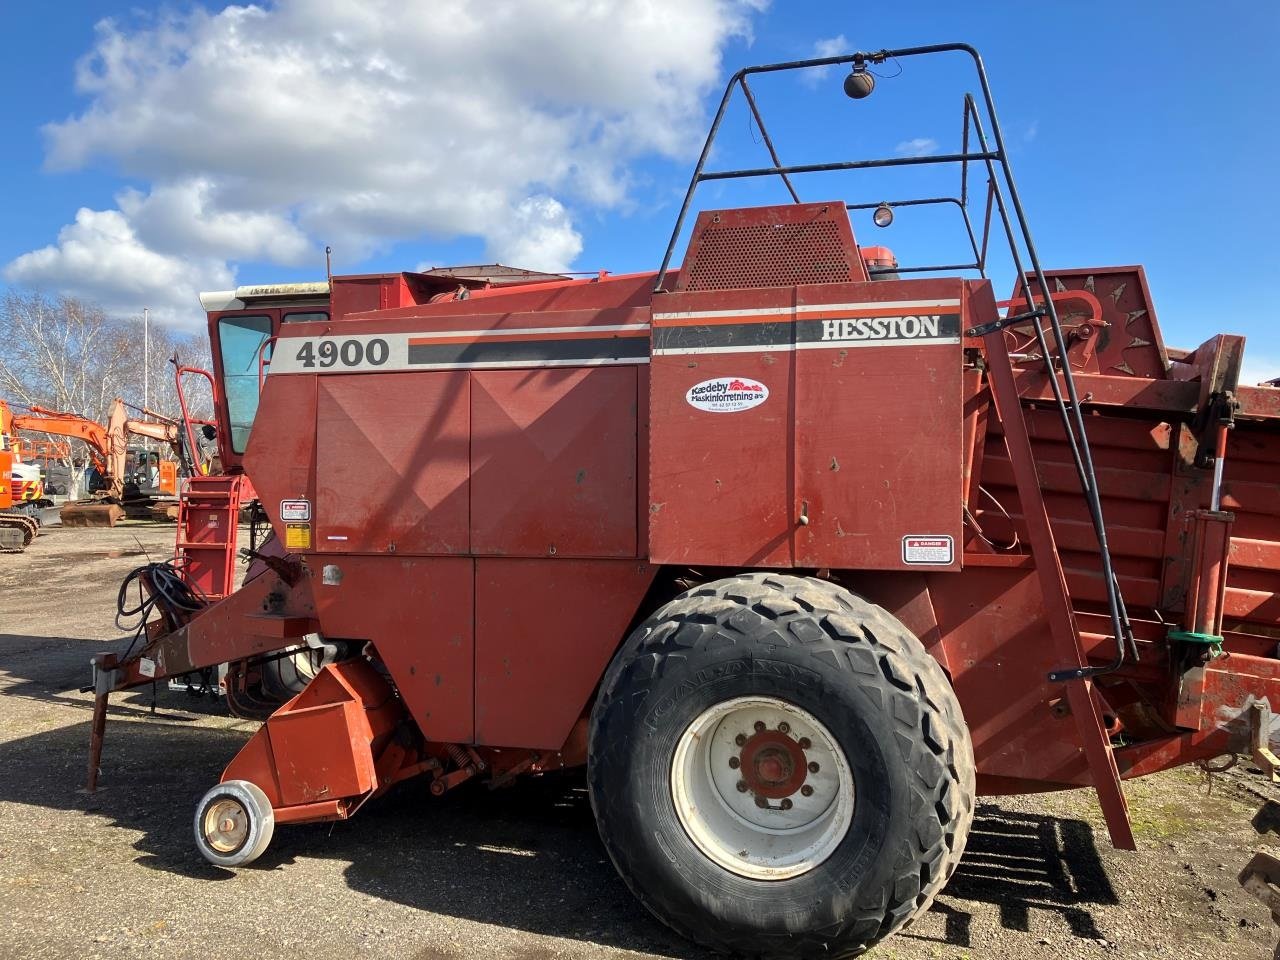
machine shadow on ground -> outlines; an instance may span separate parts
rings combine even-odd
[[[531,780],[492,793],[479,784],[433,800],[422,784],[409,783],[365,808],[351,822],[284,827],[255,869],[287,869],[295,857],[345,862],[344,876],[351,890],[421,910],[540,934],[677,957],[704,958],[652,917],[626,889],[599,842],[582,777],[565,775]],[[74,694],[84,681],[85,642],[70,640],[57,644],[58,657],[42,656],[33,672],[3,654],[31,647],[30,638],[0,637],[0,669],[11,683],[0,695],[30,697],[82,709],[83,720],[0,744],[0,769],[22,770],[25,776],[0,778],[0,801],[93,814],[140,833],[133,861],[142,867],[217,882],[233,875],[203,861],[190,839],[190,816],[195,804],[247,738],[247,730],[192,725],[200,713],[220,712],[214,705],[162,690],[156,717],[149,717],[149,692],[126,698],[111,710],[143,721],[108,724],[100,791],[92,797],[82,794],[87,756],[90,700]],[[945,918],[941,937],[923,932],[938,926],[928,919],[900,935],[970,949],[974,914],[995,905],[1004,929],[1027,932],[1032,911],[1058,912],[1074,936],[1086,939],[1101,937],[1090,908],[1117,903],[1088,823],[1010,812],[986,804],[979,808],[963,862],[933,909]]]

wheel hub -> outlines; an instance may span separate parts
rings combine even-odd
[[[204,827],[205,835],[210,846],[219,853],[231,853],[240,849],[246,841],[249,830],[248,815],[240,803],[230,798],[223,798],[211,805],[204,816]]]
[[[755,795],[774,800],[788,797],[800,790],[807,777],[807,758],[797,742],[778,730],[765,729],[751,736],[743,746],[738,759],[749,791]]]

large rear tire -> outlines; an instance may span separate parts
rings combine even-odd
[[[974,767],[968,732],[944,672],[913,635],[886,611],[828,582],[773,574],[751,574],[698,587],[668,602],[634,632],[610,665],[593,711],[589,751],[589,791],[603,842],[625,882],[650,910],[680,933],[713,948],[751,957],[802,958],[856,956],[927,908],[960,860],[973,813]]]

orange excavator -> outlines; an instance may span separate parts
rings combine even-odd
[[[19,431],[33,431],[81,440],[89,447],[92,465],[100,479],[90,498],[65,505],[61,510],[62,524],[69,526],[112,526],[127,514],[146,516],[157,498],[176,497],[180,463],[188,473],[196,469],[182,443],[178,422],[143,409],[144,420],[131,418],[124,400],[117,398],[111,403],[106,426],[79,414],[33,406],[16,415],[4,401],[0,401],[0,435],[11,437]],[[173,459],[128,443],[129,436],[149,438],[166,445],[175,453]],[[53,505],[42,500],[25,508]]]

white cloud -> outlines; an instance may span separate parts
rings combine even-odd
[[[198,290],[224,288],[235,283],[226,263],[216,258],[185,257],[160,254],[141,243],[125,215],[119,211],[95,211],[81,207],[73,224],[61,228],[56,243],[20,256],[5,269],[8,280],[40,289],[68,290],[100,304],[112,314],[139,314],[144,306],[151,307],[157,321],[194,329],[199,316],[193,310]]]
[[[852,52],[850,44],[842,33],[834,37],[819,40],[814,43],[811,56],[815,58],[822,58],[838,56]],[[816,88],[831,71],[833,67],[817,67],[799,72],[798,77],[804,85]]]
[[[721,83],[721,53],[730,38],[749,38],[751,16],[768,0],[428,0],[280,0],[269,7],[238,6],[98,24],[95,46],[77,67],[76,87],[89,100],[82,112],[46,127],[47,167],[56,172],[106,163],[148,187],[121,193],[115,210],[81,213],[129,232],[130,249],[201,268],[214,259],[232,276],[235,261],[257,259],[301,266],[327,243],[348,263],[394,241],[471,235],[485,238],[490,255],[521,265],[564,269],[582,248],[571,211],[619,206],[627,200],[629,164],[643,155],[683,158],[697,150],[705,123],[703,96]],[[83,233],[82,215],[54,245],[13,261],[4,274],[13,282],[28,282],[37,256],[45,283],[74,292],[81,289],[62,237]]]
[[[937,152],[939,145],[934,138],[915,138],[910,140],[899,142],[895,148],[896,153],[903,156],[918,157],[928,156]]]

